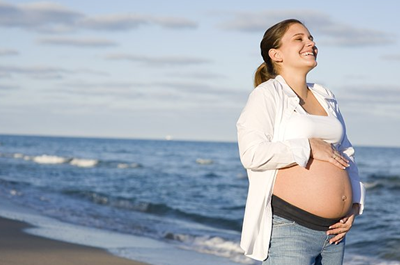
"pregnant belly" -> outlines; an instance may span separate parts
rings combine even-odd
[[[277,196],[290,203],[306,211],[325,218],[341,218],[350,210],[352,203],[352,190],[350,181],[346,170],[343,170],[327,162],[310,159],[308,166],[304,168],[297,166],[278,170],[277,176],[273,192]]]

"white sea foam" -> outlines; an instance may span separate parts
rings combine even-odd
[[[70,161],[70,163],[71,165],[79,167],[94,167],[98,162],[98,160],[92,159],[81,159],[75,158]]]
[[[50,155],[30,156],[25,155],[20,153],[15,153],[12,157],[19,159],[21,158],[25,160],[31,160],[39,164],[58,164],[69,163],[71,165],[79,167],[93,167],[98,164],[98,160],[92,159],[84,159],[74,158],[72,159],[64,157]],[[134,164],[130,164],[129,167],[134,167]]]
[[[248,258],[243,255],[243,250],[239,247],[239,242],[235,242],[229,241],[219,237],[210,237],[212,238],[204,237],[196,237],[193,241],[193,245],[197,251],[204,253],[217,255],[218,256],[229,258],[233,261],[245,264],[255,264],[254,261]]]
[[[60,164],[64,163],[68,160],[67,158],[56,156],[43,155],[39,156],[29,157],[25,156],[24,159],[29,160],[31,160],[30,159],[39,164]]]
[[[375,187],[379,185],[379,182],[377,181],[373,181],[375,182],[365,182],[363,183],[366,189],[370,189]]]
[[[242,179],[243,179],[247,178],[247,174],[243,173],[238,173],[237,176],[237,178]]]
[[[10,191],[10,195],[14,196],[18,196],[22,195],[22,192],[20,192],[14,189],[11,189]]]
[[[372,257],[357,255],[349,254],[345,254],[344,264],[347,265],[400,265],[400,262],[396,261],[392,261],[382,260]]]
[[[201,253],[210,254],[230,259],[230,260],[238,263],[247,264],[257,264],[255,261],[243,255],[243,251],[240,247],[238,242],[229,241],[224,239],[220,237],[194,236],[179,234],[167,235],[167,237],[185,243],[181,248],[189,249],[197,251]]]
[[[122,169],[129,168],[136,168],[140,167],[140,164],[136,163],[119,163],[117,166],[117,167]]]
[[[17,153],[13,154],[13,157],[16,158],[23,158],[24,156],[24,155],[20,153]]]
[[[12,156],[17,159],[31,160],[39,164],[58,164],[69,163],[71,165],[79,167],[92,167],[98,164],[98,160],[94,159],[88,159],[72,158],[74,159],[69,158],[51,155],[30,156],[19,153],[16,153],[12,155]],[[134,163],[133,164],[129,164],[128,167],[134,167],[139,165],[135,163]]]
[[[196,163],[203,165],[207,165],[215,163],[214,162],[214,161],[210,159],[206,159],[198,158],[197,160],[196,158]]]

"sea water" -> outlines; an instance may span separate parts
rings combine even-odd
[[[244,257],[239,245],[240,234],[248,185],[247,175],[240,162],[236,143],[108,139],[19,136],[0,135],[0,199],[24,206],[41,214],[69,224],[155,240],[182,250],[203,253],[240,264],[259,264]],[[361,178],[367,189],[366,207],[363,215],[358,217],[346,240],[345,264],[353,265],[370,264],[400,264],[400,218],[399,214],[400,168],[400,148],[360,147],[356,146],[356,156]],[[135,258],[135,254],[128,248],[119,255]]]

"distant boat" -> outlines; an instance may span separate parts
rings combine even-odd
[[[170,135],[166,135],[165,138],[167,141],[172,140],[172,136]]]

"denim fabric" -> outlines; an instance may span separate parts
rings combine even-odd
[[[273,222],[272,233],[268,255],[268,257],[261,265],[342,265],[343,261],[345,244],[344,240],[337,245],[328,243],[329,241],[334,235],[327,236],[325,231],[318,231],[307,228],[296,223],[275,215],[273,215]]]

